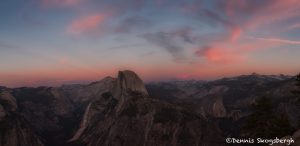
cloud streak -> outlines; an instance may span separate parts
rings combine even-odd
[[[84,2],[85,1],[87,0],[42,0],[42,6],[45,7],[49,8],[52,7],[67,7],[76,6]]]
[[[198,37],[199,36],[194,36],[192,33],[193,29],[189,27],[182,27],[168,32],[162,31],[154,33],[147,33],[143,35],[143,39],[144,38],[149,42],[161,47],[167,51],[169,53],[170,53],[174,61],[179,62],[184,62],[188,60],[185,51],[185,45],[188,44],[193,44],[197,41]]]
[[[143,47],[147,44],[137,43],[136,44],[132,44],[122,45],[114,47],[109,48],[106,50],[116,50],[125,49],[139,47]]]
[[[72,35],[81,35],[79,34],[94,32],[96,30],[100,29],[101,26],[104,22],[107,16],[104,14],[97,14],[93,15],[85,16],[73,21],[67,28],[67,33],[71,34]]]
[[[135,30],[137,30],[149,28],[152,26],[151,23],[152,25],[151,21],[143,17],[137,16],[133,16],[131,17],[127,17],[122,20],[121,21],[117,27],[115,29],[114,27],[114,32],[119,33],[129,33]]]
[[[0,41],[0,48],[1,50],[14,49],[19,49],[19,47],[18,46],[10,45],[12,44],[1,43]]]
[[[259,37],[245,36],[245,38],[258,40],[265,41],[273,42],[277,43],[288,44],[296,45],[300,45],[300,41],[296,41],[283,39],[277,38],[265,38]]]
[[[173,38],[170,34],[163,32],[158,32],[156,33],[150,34],[145,34],[143,37],[149,42],[157,45],[162,47],[163,48],[172,55],[173,59],[176,61],[181,61],[185,60],[185,56],[183,54],[183,50],[182,46],[175,42],[174,42]]]

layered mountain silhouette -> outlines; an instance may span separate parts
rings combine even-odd
[[[300,137],[298,132],[299,126],[300,109],[291,91],[295,89],[293,77],[282,75],[265,75],[253,74],[211,81],[174,81],[150,83],[145,85],[138,75],[132,71],[119,71],[117,78],[107,77],[99,81],[86,85],[64,85],[60,87],[45,87],[31,88],[27,87],[10,89],[5,87],[0,87],[0,146],[118,146],[165,146],[169,145],[184,146],[217,146],[226,145],[225,137],[243,137],[247,132],[242,129],[254,111],[253,106],[260,97],[267,96],[272,99],[273,111],[287,117],[288,124],[295,130],[283,136],[292,136],[296,139]]]

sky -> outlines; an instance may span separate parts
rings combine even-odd
[[[144,81],[154,81],[172,79],[194,79],[209,80],[255,72],[261,74],[285,74],[294,75],[300,71],[300,0],[294,0],[149,0],[11,0],[0,2],[0,85],[9,87],[30,86],[57,86],[63,84],[88,82],[99,80],[107,76],[116,76],[118,70],[128,69],[137,72]]]

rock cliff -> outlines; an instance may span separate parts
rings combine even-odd
[[[0,146],[44,146],[42,142],[35,132],[30,126],[28,122],[19,115],[16,111],[18,107],[17,106],[16,99],[11,95],[9,91],[2,91],[4,90],[0,91]]]
[[[169,145],[185,146],[186,145],[205,145],[210,146],[219,145],[223,145],[222,137],[218,129],[214,125],[209,123],[202,117],[181,107],[152,98],[149,98],[148,93],[141,79],[132,71],[120,71],[112,91],[104,93],[89,105],[81,123],[81,126],[70,141],[73,144],[89,146],[96,146],[100,145],[105,146],[117,146],[121,145],[126,146],[142,145],[146,146]]]

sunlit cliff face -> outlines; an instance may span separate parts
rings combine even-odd
[[[230,76],[255,72],[263,74],[295,74],[299,71],[300,39],[300,2],[296,0],[199,0],[180,1],[176,0],[126,0],[118,1],[104,0],[100,1],[96,0],[11,0],[2,2],[0,6],[0,85],[13,86],[59,85],[65,83],[76,83],[97,80],[109,75],[113,75],[117,70],[128,69],[135,70],[146,81],[158,80],[174,78],[181,79],[213,79],[225,76]]]

